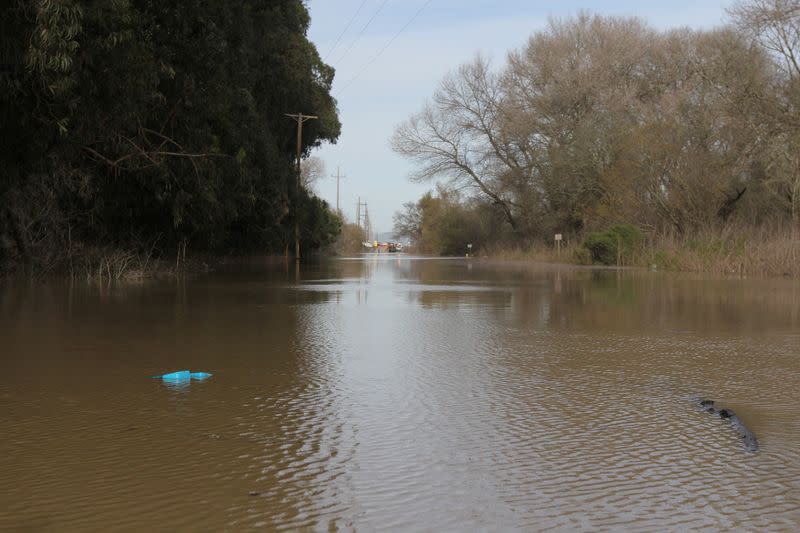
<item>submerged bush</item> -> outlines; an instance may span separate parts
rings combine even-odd
[[[615,264],[616,259],[616,243],[612,240],[611,236],[606,233],[589,233],[586,237],[583,244],[590,254],[592,262],[607,265]]]
[[[591,256],[592,262],[606,265],[623,264],[630,261],[633,255],[639,248],[644,240],[642,232],[633,225],[624,224],[614,226],[603,232],[594,232],[587,235],[582,246],[587,249]]]

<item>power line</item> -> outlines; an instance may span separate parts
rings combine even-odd
[[[347,55],[354,45],[358,42],[372,22],[377,16],[388,2],[388,0],[383,0],[383,1],[364,26],[361,30],[357,36],[350,44],[343,54],[336,62],[337,64],[341,62]]]
[[[323,62],[327,61],[327,60],[336,48],[344,35],[350,27],[365,4],[367,0],[362,0],[362,1],[358,8],[336,40],[334,44],[327,54],[323,60]]]
[[[394,41],[398,38],[401,33],[407,29],[422,12],[433,0],[427,0],[397,33],[379,50],[377,54],[373,57],[358,71],[356,75],[352,78],[340,89],[335,92],[337,96],[347,89],[354,82],[360,77],[362,73],[373,64]]]

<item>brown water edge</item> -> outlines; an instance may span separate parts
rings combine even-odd
[[[280,266],[225,270],[188,279],[115,286],[60,284],[6,286],[0,289],[0,530],[167,530],[316,529],[475,530],[742,528],[791,531],[800,521],[799,425],[795,415],[800,393],[800,283],[781,280],[714,280],[632,271],[598,271],[545,266],[526,267],[400,256],[369,256],[303,266],[299,275]],[[710,397],[735,411],[760,439],[760,452],[746,453],[731,427],[690,405],[691,396]],[[211,380],[176,389],[147,376],[184,368],[214,372]]]
[[[12,264],[0,265],[0,287],[4,285],[18,286],[33,283],[40,284],[67,283],[104,285],[129,285],[157,281],[173,281],[204,276],[217,271],[239,271],[295,268],[296,263],[292,256],[271,254],[250,255],[218,254],[198,252],[188,252],[180,247],[176,256],[154,256],[151,251],[137,252],[124,249],[110,248],[103,250],[95,250],[92,256],[74,256],[72,262],[64,260],[47,266]],[[316,251],[303,258],[303,262],[317,262],[329,256],[321,251]]]

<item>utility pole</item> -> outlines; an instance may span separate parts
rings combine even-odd
[[[360,196],[358,197],[357,197],[356,218],[356,225],[360,226],[361,214],[360,210],[361,206]]]
[[[299,210],[301,170],[302,134],[302,126],[305,121],[313,119],[318,119],[318,116],[310,115],[305,115],[301,113],[295,114],[287,114],[285,115],[296,120],[297,124],[296,168],[297,177],[296,175],[294,200],[295,222],[294,232],[295,236],[295,258],[299,263],[300,257],[299,222]]]
[[[364,225],[367,236],[368,241],[372,242],[372,235],[371,226],[368,209],[367,203],[365,201],[364,206]]]
[[[340,174],[340,170],[338,165],[337,168],[337,172],[335,176],[330,176],[336,178],[336,211],[341,219],[341,214],[339,198],[339,186],[340,178],[345,178],[346,176]]]

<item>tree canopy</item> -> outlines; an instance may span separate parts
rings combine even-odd
[[[639,19],[582,14],[572,18],[551,21],[546,29],[534,33],[523,47],[511,51],[503,64],[495,67],[481,55],[447,75],[423,109],[398,126],[391,141],[395,151],[417,163],[414,180],[438,180],[491,207],[504,218],[518,241],[551,238],[554,232],[575,235],[621,223],[631,223],[650,231],[686,232],[735,219],[751,224],[767,221],[793,221],[800,228],[800,185],[797,57],[800,44],[800,0],[753,0],[737,3],[731,12],[734,25],[703,31],[684,29],[657,31]],[[414,211],[407,208],[397,221],[402,223]]]
[[[165,248],[187,240],[196,249],[215,251],[246,250],[281,250],[290,239],[295,211],[290,204],[294,180],[295,122],[284,114],[302,112],[320,117],[303,125],[303,154],[324,141],[335,142],[341,130],[335,102],[330,93],[334,73],[306,37],[310,17],[302,0],[12,0],[1,7],[0,116],[0,262],[23,259],[54,263],[81,246],[100,245],[134,246],[156,241]],[[330,241],[338,230],[338,221],[325,204],[302,191],[300,217],[313,226],[303,229],[314,236],[304,242],[311,246]]]

